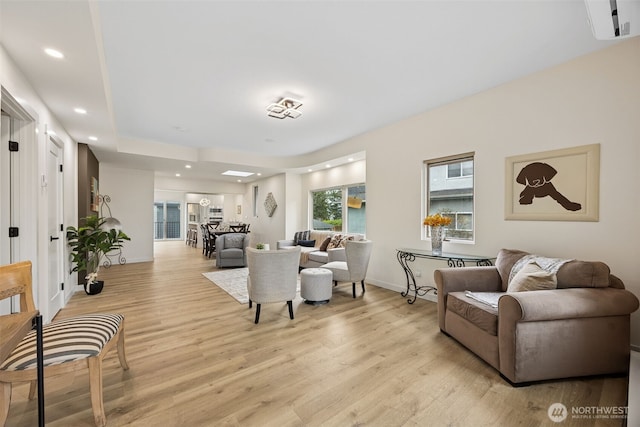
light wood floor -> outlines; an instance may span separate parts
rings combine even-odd
[[[310,306],[295,300],[295,320],[289,320],[286,303],[264,305],[259,325],[253,323],[254,313],[203,277],[200,273],[214,270],[213,261],[204,258],[199,251],[180,242],[162,242],[155,245],[155,262],[116,266],[100,272],[106,283],[103,293],[94,297],[77,292],[57,318],[92,312],[120,312],[126,316],[127,355],[131,370],[121,371],[115,350],[106,358],[104,368],[104,403],[109,426],[469,426],[622,426],[622,420],[567,419],[563,424],[552,423],[546,413],[552,403],[559,402],[567,406],[626,406],[627,377],[611,377],[549,382],[513,389],[497,372],[453,340],[438,332],[436,304],[421,299],[411,306],[397,293],[369,285],[365,295],[352,299],[350,284],[337,287],[329,305]],[[45,382],[47,426],[93,426],[87,371],[50,378]],[[7,426],[37,426],[37,401],[27,401],[28,386],[15,386]]]

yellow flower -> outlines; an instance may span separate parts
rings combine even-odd
[[[436,213],[438,214],[427,216],[423,221],[423,225],[432,226],[443,226],[451,224],[452,219],[449,217],[444,216],[439,213]]]

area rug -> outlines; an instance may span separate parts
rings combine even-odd
[[[206,278],[222,289],[242,304],[247,304],[249,300],[247,290],[247,284],[248,268],[235,268],[224,270],[202,273]],[[298,278],[298,284],[297,291],[300,292],[300,282]]]

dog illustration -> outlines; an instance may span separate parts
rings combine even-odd
[[[540,198],[550,196],[568,211],[577,211],[582,208],[581,204],[572,202],[559,192],[550,181],[557,173],[556,169],[548,164],[540,162],[534,162],[527,165],[521,170],[516,179],[516,182],[525,186],[524,190],[520,193],[519,202],[522,205],[532,204],[534,198]]]

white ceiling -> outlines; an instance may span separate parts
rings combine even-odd
[[[101,161],[154,170],[159,175],[182,173],[183,177],[224,179],[218,174],[226,168],[244,169],[269,175],[290,168],[318,167],[327,161],[346,161],[350,153],[338,159],[330,159],[326,148],[352,137],[611,45],[593,38],[583,1],[174,1],[0,1],[0,37],[4,47],[69,134],[79,142],[88,143]],[[267,117],[265,107],[285,95],[302,100],[301,118],[280,120]],[[54,47],[66,55],[58,61],[42,54],[45,47]],[[89,112],[78,116],[72,109],[81,106]],[[99,138],[95,143],[87,139],[90,134]],[[185,170],[187,161],[195,167]],[[360,159],[365,153],[352,153]]]

